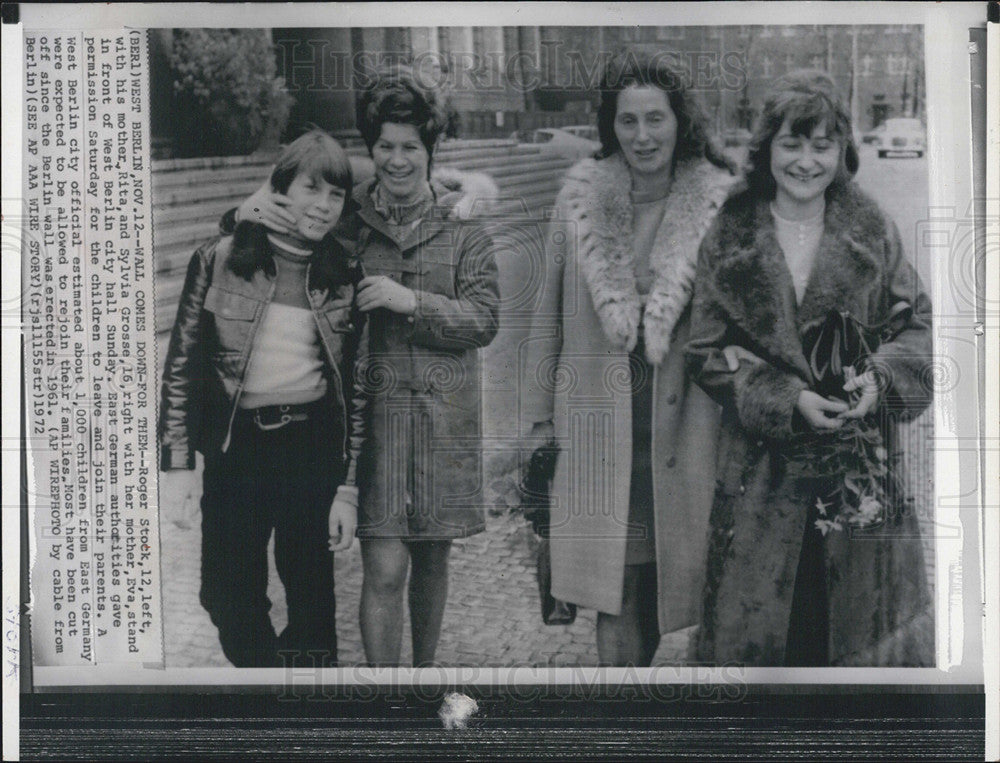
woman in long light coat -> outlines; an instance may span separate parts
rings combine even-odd
[[[650,665],[662,634],[697,622],[704,575],[707,523],[713,491],[719,409],[685,374],[682,351],[689,332],[689,305],[699,241],[726,194],[731,179],[706,138],[702,121],[680,74],[663,61],[630,54],[612,61],[605,72],[598,118],[602,148],[597,157],[581,161],[570,170],[557,199],[557,217],[548,233],[547,269],[526,355],[522,423],[535,445],[554,435],[560,450],[553,483],[550,535],[553,597],[598,611],[597,643],[602,665]]]

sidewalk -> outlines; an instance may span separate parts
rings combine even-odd
[[[541,619],[535,571],[536,538],[525,521],[516,515],[489,516],[486,532],[455,542],[451,556],[449,597],[436,659],[444,666],[596,666],[595,612],[582,609],[572,626],[545,626]],[[230,665],[221,652],[214,627],[198,601],[200,550],[199,518],[196,514],[190,527],[185,530],[166,520],[161,525],[161,537],[165,634],[165,658],[167,667],[225,667]],[[358,618],[362,568],[357,541],[350,551],[335,556],[339,658],[343,666],[357,665],[364,660]],[[681,663],[687,649],[689,630],[664,636],[654,664]],[[269,593],[272,603],[272,619],[279,633],[286,619],[284,593],[273,566],[272,554]],[[411,659],[408,615],[404,627],[402,661],[407,665]]]

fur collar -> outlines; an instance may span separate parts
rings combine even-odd
[[[659,365],[669,350],[673,330],[689,301],[692,290],[700,241],[727,193],[731,180],[728,174],[702,159],[678,162],[662,221],[655,236],[650,257],[654,280],[644,308],[636,286],[634,274],[633,220],[634,210],[630,199],[631,177],[625,160],[618,154],[603,160],[584,159],[569,171],[557,202],[567,219],[575,225],[581,268],[605,335],[614,347],[630,351],[635,347],[641,321],[643,327],[647,360]]]
[[[879,274],[883,268],[888,231],[887,222],[876,203],[863,194],[853,182],[829,190],[824,218],[825,227],[818,254],[801,303],[797,305],[790,274],[777,238],[768,200],[757,198],[750,190],[740,189],[726,202],[717,222],[717,233],[713,249],[713,290],[721,307],[748,336],[773,358],[779,358],[808,378],[808,366],[803,355],[800,336],[803,329],[812,321],[824,318],[831,310],[848,311],[862,319],[867,315],[871,291],[879,285]]]
[[[438,198],[437,206],[449,208],[449,218],[464,220],[477,218],[488,214],[499,195],[498,186],[490,176],[484,173],[468,172],[449,167],[437,167],[432,172],[431,180]]]

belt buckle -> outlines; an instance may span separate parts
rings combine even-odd
[[[283,413],[277,423],[270,424],[266,424],[261,421],[260,414],[260,409],[255,409],[253,419],[256,426],[262,431],[273,431],[281,428],[290,422],[292,418],[287,412],[290,406],[282,405],[278,409]]]

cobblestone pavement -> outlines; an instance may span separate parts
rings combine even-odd
[[[489,516],[486,532],[454,542],[450,566],[450,589],[437,659],[444,666],[596,666],[595,612],[582,609],[572,626],[545,626],[541,619],[535,572],[536,538],[527,523],[517,515]],[[229,665],[220,648],[215,629],[198,600],[200,552],[199,516],[195,514],[184,529],[170,520],[161,520],[161,537],[165,634],[165,658],[167,667],[225,667]],[[362,569],[359,547],[356,541],[351,551],[335,554],[335,582],[338,612],[337,623],[340,662],[346,667],[363,662],[358,614]],[[673,664],[683,661],[689,639],[689,630],[664,635],[654,664]],[[272,620],[279,633],[286,617],[284,593],[273,565],[272,553],[269,592]],[[408,617],[403,636],[403,662],[408,665],[411,657]]]

